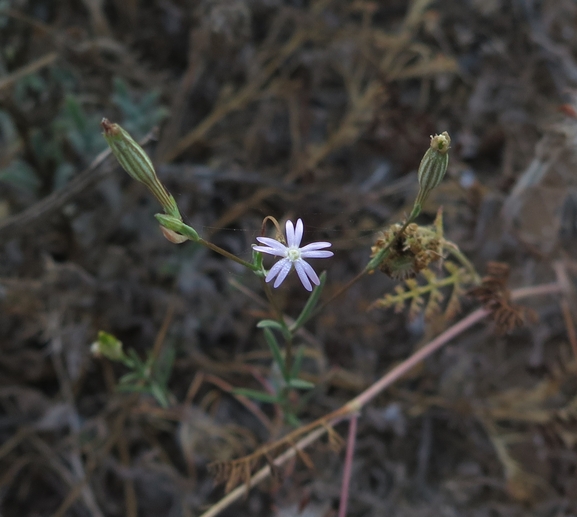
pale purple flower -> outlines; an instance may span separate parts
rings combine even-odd
[[[314,270],[304,259],[317,258],[327,258],[333,256],[333,252],[321,249],[332,246],[330,242],[317,242],[309,244],[303,247],[299,247],[303,236],[303,221],[298,218],[295,229],[291,221],[286,221],[286,239],[288,246],[274,239],[265,237],[256,237],[257,241],[267,246],[253,245],[253,249],[260,252],[282,257],[279,261],[274,264],[266,276],[265,281],[270,282],[276,278],[273,285],[276,289],[284,280],[290,271],[294,267],[305,289],[312,291],[311,282],[319,286],[320,281]]]

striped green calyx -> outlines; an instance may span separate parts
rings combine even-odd
[[[162,206],[166,213],[181,220],[182,219],[175,201],[173,197],[166,189],[159,180],[157,176],[153,165],[149,157],[138,143],[122,128],[117,123],[111,123],[108,119],[103,118],[101,125],[103,129],[103,135],[115,157],[126,172],[136,180],[144,184],[153,194]]]
[[[415,201],[412,214],[418,215],[427,197],[432,190],[440,184],[448,168],[449,154],[448,155],[451,139],[446,131],[439,135],[431,136],[430,146],[423,157],[418,170],[419,192]]]

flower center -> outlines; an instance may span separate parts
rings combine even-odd
[[[301,254],[299,248],[293,246],[288,248],[286,252],[286,256],[291,262],[295,262],[299,259]]]

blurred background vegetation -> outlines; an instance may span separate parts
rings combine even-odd
[[[268,315],[257,278],[232,263],[190,243],[178,247],[163,239],[153,216],[160,209],[147,191],[100,154],[106,147],[98,122],[105,116],[144,141],[150,155],[189,224],[221,246],[248,261],[264,216],[305,221],[307,241],[330,240],[336,253],[328,268],[327,293],[335,292],[366,265],[376,231],[405,217],[418,189],[415,171],[432,134],[447,130],[453,140],[448,178],[428,199],[421,222],[431,223],[440,204],[444,209],[445,236],[458,244],[482,273],[489,259],[508,263],[513,287],[551,281],[564,270],[570,294],[577,271],[576,251],[577,223],[577,4],[572,0],[367,1],[363,0],[0,0],[0,515],[5,516],[195,516],[223,495],[206,471],[208,462],[239,457],[288,430],[271,405],[259,404],[262,414],[250,411],[229,393],[233,388],[260,389],[279,373],[270,370],[270,353],[254,323]],[[571,349],[571,327],[577,306],[572,294],[564,310],[554,298],[532,303],[540,322],[497,338],[489,326],[477,326],[376,401],[361,417],[349,511],[354,516],[502,515],[577,516],[577,365]],[[342,299],[308,325],[298,344],[305,347],[303,370],[317,387],[298,403],[302,422],[321,416],[349,399],[448,325],[448,317],[422,318],[369,307],[397,284],[379,272],[355,285]],[[274,483],[260,487],[221,515],[329,517],[338,505],[342,457],[321,443],[311,450],[315,470],[298,463]],[[89,353],[99,330],[113,334],[137,354],[145,370],[147,357],[159,358],[160,399],[116,389],[125,369]],[[292,276],[275,294],[286,314],[297,315],[307,295]],[[465,311],[474,305],[464,297]]]

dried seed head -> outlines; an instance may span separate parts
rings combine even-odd
[[[122,128],[117,123],[112,123],[104,117],[100,125],[103,129],[103,135],[115,157],[126,172],[136,180],[146,185],[162,206],[166,213],[175,217],[181,219],[175,200],[161,183],[158,178],[151,160],[139,144]]]
[[[431,263],[441,258],[441,240],[438,234],[429,228],[419,226],[412,222],[406,228],[401,238],[395,243],[379,266],[380,270],[395,280],[404,280],[412,278],[422,271]],[[379,235],[372,249],[371,257],[376,256],[380,251],[388,246],[395,238],[402,225],[396,223]]]
[[[415,203],[415,207],[419,206],[419,212],[427,197],[431,190],[438,186],[447,171],[449,158],[448,152],[450,147],[451,140],[447,132],[444,132],[440,135],[431,136],[430,146],[423,157],[418,170],[418,179],[420,187],[418,195]]]

